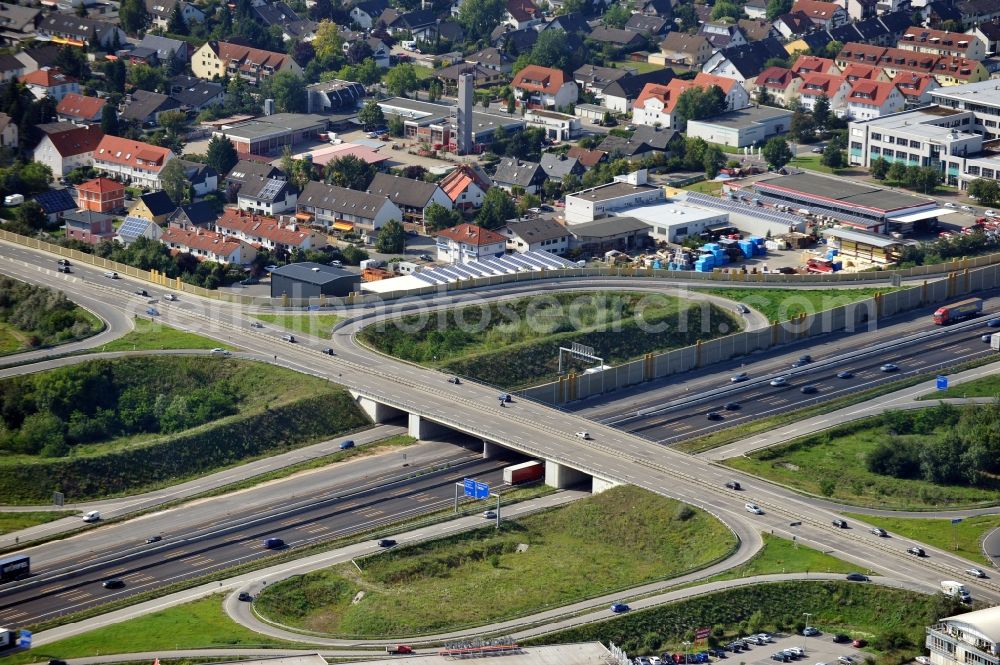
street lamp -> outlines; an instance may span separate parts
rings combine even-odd
[[[693,644],[688,641],[682,642],[684,649],[684,657],[685,665],[689,662],[689,647]]]
[[[812,614],[807,612],[804,612],[806,627],[803,631],[803,651],[806,651],[806,640],[808,636],[807,634],[807,630],[810,625],[810,621]]]

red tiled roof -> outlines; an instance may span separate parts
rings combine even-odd
[[[520,22],[528,21],[534,19],[537,15],[538,9],[531,0],[507,0],[506,7],[507,12],[516,20]]]
[[[846,100],[850,103],[878,106],[882,106],[888,99],[896,87],[891,82],[874,81],[861,79],[854,82]]]
[[[803,83],[800,89],[800,95],[825,95],[830,98],[841,86],[846,81],[845,77],[836,75],[824,74],[814,72],[803,75]]]
[[[20,77],[19,81],[26,84],[47,87],[53,87],[78,82],[76,78],[63,73],[58,67],[44,69],[40,69]]]
[[[505,237],[497,233],[476,225],[465,223],[438,232],[437,237],[443,237],[458,242],[471,245],[480,246],[505,242]]]
[[[77,188],[79,192],[90,192],[100,194],[110,192],[120,192],[123,194],[125,188],[123,184],[107,178],[96,178],[87,181],[81,184]]]
[[[728,94],[734,85],[739,85],[735,79],[699,72],[693,80],[694,84],[704,88],[708,88],[714,85],[719,87],[724,93]]]
[[[634,108],[643,108],[647,100],[655,98],[661,101],[664,105],[664,112],[670,113],[675,106],[680,95],[687,90],[698,86],[692,81],[688,81],[674,78],[666,86],[658,84],[650,83],[646,84],[634,103]]]
[[[270,66],[276,71],[282,67],[288,55],[281,53],[257,49],[242,45],[224,42],[216,42],[213,49],[226,66],[232,61],[236,61],[242,69],[250,69],[252,65],[265,66]]]
[[[796,77],[795,73],[789,69],[781,67],[774,66],[766,69],[759,74],[756,78],[756,85],[775,90],[785,90]]]
[[[565,74],[561,70],[533,65],[529,65],[518,72],[511,83],[512,87],[534,92],[542,92],[552,94],[556,94],[565,82]]]
[[[240,232],[249,237],[261,237],[278,244],[296,247],[301,246],[310,238],[316,235],[313,231],[305,230],[294,230],[282,225],[273,217],[257,215],[249,212],[237,209],[226,209],[221,217],[216,221],[216,226],[222,229]]]
[[[835,12],[842,8],[834,2],[824,2],[820,0],[796,0],[793,5],[791,12],[803,12],[811,19],[815,20],[817,19],[826,21],[830,20]]]
[[[56,110],[59,115],[70,116],[77,118],[86,119],[98,117],[106,103],[106,100],[95,97],[86,96],[71,92],[66,94],[63,98],[57,105]]]
[[[48,135],[49,139],[62,157],[66,157],[84,154],[90,152],[94,152],[105,136],[98,125],[87,127],[80,127]]]
[[[803,55],[797,59],[790,69],[793,72],[800,75],[807,72],[813,72],[828,73],[831,68],[835,66],[834,60],[813,56]]]
[[[893,77],[892,82],[903,95],[909,97],[919,97],[925,93],[932,82],[937,83],[932,74],[904,71],[900,71]]]
[[[978,61],[957,56],[943,55],[934,64],[932,73],[946,75],[959,79],[966,79],[971,77],[980,64]]]
[[[461,194],[467,189],[470,184],[474,182],[485,192],[491,186],[477,174],[475,170],[463,165],[461,165],[445,176],[439,183],[442,190],[453,202],[458,200]]]
[[[175,227],[167,227],[163,232],[160,241],[165,244],[172,244],[205,252],[209,252],[226,257],[238,250],[241,246],[241,241],[214,232],[201,230],[195,231],[185,231]]]
[[[582,166],[589,169],[597,165],[608,154],[604,151],[593,149],[588,149],[577,146],[572,146],[567,153],[567,157],[576,158]]]
[[[172,152],[168,149],[138,141],[108,135],[103,137],[94,153],[95,160],[100,160],[122,165],[142,168],[157,173],[163,168]]]
[[[881,68],[872,65],[861,63],[851,63],[844,68],[840,75],[851,81],[861,79],[876,80],[881,73]]]
[[[919,44],[923,47],[938,48],[942,50],[961,51],[967,51],[975,38],[972,35],[915,26],[910,26],[900,39],[899,44]]]

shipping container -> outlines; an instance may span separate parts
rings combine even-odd
[[[22,555],[0,559],[0,583],[5,583],[28,577],[30,576],[30,557]]]
[[[544,463],[537,461],[531,461],[507,467],[503,471],[503,479],[505,483],[512,485],[539,480],[544,477],[545,469]]]

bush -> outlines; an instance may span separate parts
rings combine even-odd
[[[53,345],[91,336],[100,330],[100,325],[94,322],[80,308],[61,293],[47,288],[29,284],[0,275],[0,320],[23,332],[28,333],[27,342],[32,347]]]

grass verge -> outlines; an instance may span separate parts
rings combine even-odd
[[[30,512],[4,512],[0,513],[0,535],[2,535],[34,526],[54,521],[70,516],[79,514],[78,511],[34,511]]]
[[[764,546],[751,560],[742,565],[697,582],[701,584],[709,582],[750,577],[760,575],[802,572],[831,573],[846,573],[858,570],[858,566],[815,549],[786,539],[763,533]]]
[[[844,513],[849,516],[883,528],[890,532],[924,543],[986,565],[992,565],[981,549],[981,541],[993,529],[1000,527],[1000,515],[982,515],[965,518],[959,523],[952,525],[949,519],[936,519],[889,517],[851,513]]]
[[[390,635],[418,635],[488,624],[682,574],[718,560],[730,552],[736,542],[730,531],[707,513],[634,487],[619,487],[569,505],[504,523],[500,530],[488,527],[442,539],[389,551],[356,562],[292,578],[267,589],[257,600],[256,609],[270,620],[309,631],[374,638]]]
[[[311,315],[305,314],[292,314],[252,314],[253,317],[260,320],[297,333],[327,339],[331,337],[333,326],[342,318],[336,315],[330,314]]]
[[[1000,375],[994,374],[979,378],[950,387],[945,390],[926,395],[919,398],[921,400],[937,400],[949,398],[995,397],[1000,396]]]
[[[760,312],[770,321],[786,321],[797,317],[802,314],[814,314],[847,304],[870,298],[877,293],[884,293],[895,289],[887,288],[828,289],[807,290],[803,289],[781,289],[721,288],[698,290],[717,296],[740,302]]]
[[[111,352],[157,350],[196,349],[210,349],[218,347],[234,349],[216,340],[192,333],[181,331],[157,321],[151,321],[144,319],[134,319],[135,329],[118,339],[109,342],[97,348],[91,349],[90,352]]]

